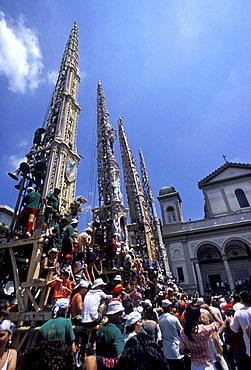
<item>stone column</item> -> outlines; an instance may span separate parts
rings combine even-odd
[[[235,289],[234,288],[234,283],[233,279],[229,265],[227,258],[227,256],[226,255],[222,255],[222,259],[223,261],[224,267],[227,277],[228,283],[230,287],[231,290]]]
[[[203,295],[204,294],[204,290],[202,277],[200,268],[199,263],[200,262],[196,259],[192,262],[194,262],[194,265],[197,279],[197,283],[199,290],[200,295]]]

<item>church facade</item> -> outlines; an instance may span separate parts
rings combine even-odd
[[[223,283],[228,284],[232,290],[236,282],[251,277],[251,164],[245,164],[226,162],[225,164],[199,182],[198,185],[204,196],[205,217],[200,220],[191,220],[184,222],[182,214],[181,197],[173,186],[167,186],[160,189],[158,199],[160,203],[162,215],[162,226],[163,240],[168,253],[170,268],[173,274],[184,289],[191,292],[197,290],[203,295],[205,289],[214,290]]]

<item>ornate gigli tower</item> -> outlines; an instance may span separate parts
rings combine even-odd
[[[157,213],[157,211],[153,194],[152,189],[149,178],[142,150],[140,148],[139,152],[140,160],[140,164],[142,183],[143,190],[148,211],[151,222],[155,240],[158,246],[159,254],[160,258],[159,258],[161,266],[164,268],[166,273],[170,272],[168,257],[165,245],[163,241],[161,230],[160,223]]]
[[[129,232],[137,248],[144,258],[148,258],[152,261],[158,261],[158,251],[157,244],[154,238],[151,222],[148,211],[142,187],[136,167],[135,161],[129,146],[127,138],[124,130],[122,118],[120,118],[118,124],[119,137],[121,152],[124,176],[126,189],[131,221],[131,225],[128,225]]]
[[[50,104],[49,111],[46,121],[45,132],[42,145],[46,153],[45,160],[46,164],[45,177],[43,185],[43,196],[57,187],[61,188],[61,211],[65,210],[71,203],[75,195],[77,169],[80,158],[77,153],[76,142],[77,125],[80,108],[77,101],[78,86],[80,81],[78,73],[78,30],[77,25],[75,22],[66,45],[52,99]]]
[[[110,121],[105,98],[100,80],[99,80],[97,91],[97,160],[98,182],[98,201],[99,207],[93,210],[94,216],[94,220],[99,222],[102,226],[103,236],[103,241],[107,242],[112,236],[116,236],[117,241],[122,241],[127,242],[127,234],[126,227],[127,211],[124,205],[120,182],[120,170],[118,162],[117,162],[113,146],[117,136],[115,131],[112,127]]]

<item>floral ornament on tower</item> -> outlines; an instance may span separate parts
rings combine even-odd
[[[73,201],[70,205],[66,212],[66,216],[70,216],[72,218],[78,218],[83,214],[84,210],[83,205],[86,205],[84,204],[88,203],[88,199],[87,201],[83,196],[78,196],[77,198],[73,200]]]

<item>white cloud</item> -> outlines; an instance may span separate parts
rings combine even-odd
[[[29,143],[27,139],[25,138],[24,138],[20,140],[17,144],[18,147],[22,148],[27,147]]]
[[[10,155],[7,159],[7,161],[10,167],[10,170],[17,170],[15,169],[19,168],[21,162],[27,162],[27,161],[25,157],[21,157],[21,158],[15,155]]]
[[[47,73],[47,79],[49,83],[55,85],[58,75],[58,71],[51,71]]]
[[[42,59],[42,55],[37,35],[30,28],[26,27],[24,18],[21,15],[16,22],[6,22],[5,16],[3,12],[0,12],[0,74],[1,74],[7,77],[9,85],[8,86],[10,91],[17,93],[24,93],[28,90],[33,90],[37,88],[39,84],[43,66]]]
[[[87,75],[87,72],[84,70],[80,70],[78,67],[78,72],[79,76],[82,81],[86,79]]]

